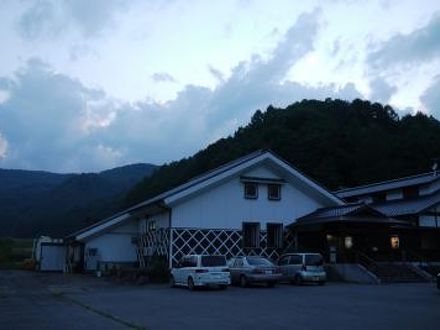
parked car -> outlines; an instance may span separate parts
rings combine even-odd
[[[199,255],[189,255],[182,258],[176,266],[172,268],[170,278],[171,286],[187,286],[191,291],[198,287],[207,286],[217,286],[225,290],[230,283],[231,283],[229,270],[226,263],[226,258],[223,256]]]
[[[234,284],[239,284],[244,287],[254,283],[265,283],[267,286],[272,287],[281,279],[281,274],[278,269],[279,268],[266,258],[257,256],[249,256],[245,257],[240,257],[234,258],[230,266],[231,282]]]
[[[304,282],[314,282],[324,286],[327,278],[323,265],[323,258],[321,254],[317,253],[289,253],[281,256],[278,263],[281,271],[283,281],[288,281],[300,285]]]
[[[440,291],[440,273],[438,273],[437,276],[437,287]]]

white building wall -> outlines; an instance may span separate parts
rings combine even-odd
[[[101,262],[137,262],[136,245],[132,243],[132,237],[137,235],[138,226],[137,222],[130,222],[130,223],[117,227],[110,231],[89,240],[85,243],[85,261],[86,269],[93,270],[96,268],[95,262],[92,262],[91,258],[87,256],[87,250],[95,248],[97,249],[96,261]]]
[[[172,227],[242,229],[242,221],[259,222],[263,231],[266,227],[267,222],[280,222],[286,225],[293,223],[297,218],[324,206],[289,183],[282,184],[280,201],[272,201],[267,199],[267,184],[259,183],[258,199],[244,199],[244,185],[238,176],[220,185],[173,206],[172,211]],[[242,175],[266,178],[280,178],[267,168],[258,168]]]

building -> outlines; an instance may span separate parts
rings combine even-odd
[[[282,252],[293,250],[303,250],[321,252],[331,263],[358,263],[360,258],[369,263],[376,261],[401,261],[428,258],[440,261],[440,217],[440,177],[432,173],[330,192],[270,151],[257,151],[192,179],[183,184],[79,231],[67,237],[67,264],[69,269],[90,271],[124,264],[145,267],[153,255],[166,256],[170,267],[186,254],[221,254],[230,257],[242,255],[260,255],[276,260]]]
[[[68,260],[71,269],[81,269],[92,270],[115,264],[134,263],[144,266],[152,255],[162,255],[168,258],[170,266],[186,254],[195,253],[223,254],[229,257],[246,254],[264,255],[275,260],[283,251],[296,245],[294,233],[284,229],[297,219],[320,208],[344,205],[342,200],[300,172],[281,158],[268,151],[258,151],[229,163],[193,179],[184,184],[121,212],[92,226],[70,235],[67,239],[69,245]]]
[[[390,245],[394,246],[395,250],[405,251],[415,257],[430,260],[440,260],[440,175],[436,171],[417,175],[336,191],[335,194],[346,202],[361,202],[388,217],[403,221],[407,226],[396,230],[389,235]]]

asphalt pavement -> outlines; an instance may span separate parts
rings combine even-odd
[[[27,272],[0,271],[0,329],[127,329],[134,328],[157,329],[366,329],[440,329],[440,291],[431,283],[372,285],[329,283],[324,286],[297,286],[282,284],[272,288],[259,287],[247,288],[230,287],[226,290],[201,290],[194,292],[181,288],[173,289],[163,285],[122,285],[84,275],[43,274]]]

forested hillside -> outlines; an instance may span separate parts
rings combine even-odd
[[[0,236],[21,237],[35,237],[39,235],[49,235],[60,237],[73,231],[97,221],[111,214],[119,209],[127,191],[143,178],[151,174],[156,167],[149,164],[134,164],[96,173],[72,174],[58,174],[38,171],[8,170],[0,169]]]
[[[433,158],[440,156],[440,122],[433,117],[420,113],[399,117],[391,107],[358,99],[351,102],[327,99],[326,101],[304,100],[293,104],[284,109],[279,109],[269,106],[266,111],[256,111],[248,125],[240,128],[231,136],[219,140],[191,157],[167,164],[133,188],[126,197],[125,206],[131,205],[184,182],[194,176],[258,149],[270,149],[331,190],[348,187],[429,171],[433,162]]]

